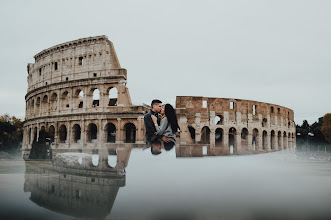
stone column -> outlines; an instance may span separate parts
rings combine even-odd
[[[239,131],[237,131],[237,134],[235,136],[235,140],[234,153],[236,154],[240,154],[241,150],[241,132]]]
[[[117,118],[117,122],[116,133],[116,143],[123,143],[124,141],[122,139],[122,134],[121,123],[122,125],[121,120],[122,120],[121,118]]]
[[[252,143],[253,138],[252,134],[249,133],[247,136],[247,150],[250,152],[254,151]]]
[[[277,137],[275,132],[274,140],[272,141],[274,141],[273,144],[275,150],[279,150],[278,143],[278,135]]]
[[[259,132],[256,138],[256,152],[261,152],[263,148],[262,143],[263,145],[262,137],[263,139],[263,133],[261,132]]]
[[[211,147],[215,147],[215,128],[212,128],[210,131],[210,145]]]
[[[280,138],[280,145],[279,150],[282,149],[284,149],[283,141],[283,137],[281,133]]]
[[[266,151],[270,152],[271,150],[271,135],[268,131],[266,138],[266,143],[267,141],[266,147]]]
[[[224,153],[225,151],[228,155],[230,153],[229,146],[229,138],[228,129],[224,129],[223,132],[224,132],[223,137],[223,141]]]
[[[145,142],[145,136],[143,130],[144,126],[143,119],[144,121],[144,116],[139,116],[137,119],[138,126],[137,129],[138,129],[136,139],[137,139],[136,143],[140,144],[144,144]]]

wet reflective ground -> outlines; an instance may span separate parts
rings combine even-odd
[[[150,149],[133,148],[129,149],[118,148],[107,157],[95,155],[92,159],[87,157],[76,163],[53,163],[49,161],[0,161],[0,219],[74,219],[78,218],[91,219],[331,219],[331,163],[326,161],[320,161],[313,158],[304,157],[293,148],[277,152],[255,155],[246,155],[191,157],[176,157],[176,149],[165,151],[156,156],[151,154]]]

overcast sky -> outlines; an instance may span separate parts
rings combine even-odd
[[[64,1],[2,0],[0,4],[0,63],[1,84],[0,89],[0,114],[8,113],[23,118],[25,113],[25,96],[27,89],[27,77],[26,64],[34,62],[33,56],[44,49],[51,47],[57,44],[89,36],[106,35],[114,44],[121,66],[128,70],[128,87],[134,104],[149,103],[154,97],[175,105],[176,95],[234,98],[253,100],[281,105],[294,110],[296,123],[300,125],[305,118],[311,123],[326,113],[331,112],[330,84],[331,78],[331,0],[242,0],[158,1],[154,0],[148,1],[139,0],[129,1],[82,1]]]

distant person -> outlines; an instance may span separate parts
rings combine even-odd
[[[151,115],[156,132],[155,133],[156,136],[162,136],[162,140],[164,141],[164,147],[168,150],[172,149],[176,142],[175,135],[176,133],[179,129],[177,118],[175,110],[170,104],[165,104],[167,105],[162,106],[161,111],[162,116],[161,121],[159,124],[157,116]]]

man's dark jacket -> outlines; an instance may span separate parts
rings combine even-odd
[[[156,131],[154,123],[151,117],[151,115],[155,115],[157,118],[157,123],[160,124],[161,117],[156,113],[151,110],[146,115],[145,113],[144,120],[146,131],[146,142],[150,142],[155,135]]]

